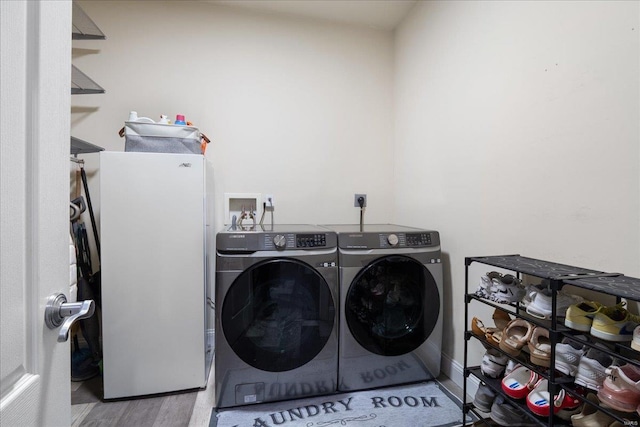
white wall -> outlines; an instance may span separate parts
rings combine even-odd
[[[131,111],[156,119],[162,114],[183,114],[213,140],[206,153],[215,165],[217,201],[217,230],[222,225],[223,193],[272,193],[276,201],[275,219],[276,223],[358,223],[360,210],[353,207],[353,193],[368,193],[367,221],[390,222],[392,208],[393,38],[390,32],[260,13],[199,2],[151,2],[91,1],[79,3],[107,36],[106,41],[74,41],[74,64],[107,90],[104,95],[79,95],[72,97],[72,135],[93,142],[110,150],[124,150],[124,141],[116,135]],[[97,167],[96,155],[88,155],[87,171],[93,175]],[[99,212],[98,188],[92,182],[91,193]]]
[[[367,222],[391,222],[440,230],[445,254],[445,336],[457,337],[445,342],[445,357],[462,362],[464,256],[515,253],[597,269],[640,276],[640,154],[639,13],[638,2],[419,2],[395,34],[380,31],[239,10],[198,2],[119,2],[87,1],[80,3],[109,37],[103,42],[74,42],[74,63],[107,89],[106,95],[72,96],[72,134],[113,150],[123,150],[124,142],[115,135],[131,109],[148,116],[183,113],[214,140],[206,155],[215,163],[219,225],[224,192],[262,192],[276,195],[276,222],[355,223],[359,213],[352,205],[353,192],[368,192]],[[97,170],[94,154],[87,157],[90,176]]]
[[[445,336],[458,337],[445,343],[444,353],[462,364],[463,357],[463,329],[464,257],[518,253],[526,256],[635,276],[640,275],[640,134],[639,2],[512,2],[420,2],[397,31],[395,48],[396,126],[395,136],[394,221],[439,230],[451,273],[447,281],[445,295]],[[476,289],[480,274],[492,269],[486,266],[471,277],[471,292]],[[490,311],[480,317],[491,325]]]

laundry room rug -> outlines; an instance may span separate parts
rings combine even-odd
[[[321,396],[295,400],[267,403],[219,410],[213,409],[209,427],[312,427],[331,426],[386,427],[449,427],[462,425],[462,411],[459,405],[437,381],[379,389]]]

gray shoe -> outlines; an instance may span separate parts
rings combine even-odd
[[[488,386],[484,383],[481,382],[479,386],[475,395],[473,403],[476,408],[483,412],[487,413],[491,412],[491,408],[496,396],[495,392]]]
[[[506,401],[506,399],[501,395],[497,395],[491,408],[490,416],[492,420],[503,426],[518,427],[534,427],[540,425],[533,420],[526,414]]]

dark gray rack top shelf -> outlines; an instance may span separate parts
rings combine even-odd
[[[105,150],[103,148],[78,138],[71,136],[71,144],[70,153],[73,155],[93,153]]]
[[[81,8],[76,2],[73,2],[72,21],[72,40],[103,40],[107,38],[98,27]]]
[[[72,65],[72,75],[71,90],[71,94],[100,94],[105,92],[105,90],[77,68]]]
[[[593,270],[572,266],[516,255],[505,255],[502,256],[471,257],[467,259],[467,264],[473,261],[506,269],[545,279],[562,279],[568,276],[591,276],[605,274],[605,272]]]
[[[621,275],[610,277],[588,277],[565,280],[563,284],[575,286],[627,299],[636,301],[640,301],[640,279]]]
[[[518,255],[506,255],[502,256],[470,257],[466,259],[467,265],[473,262],[477,262],[542,278],[561,281],[560,286],[569,285],[591,290],[602,293],[635,301],[640,301],[640,279],[631,277],[618,273],[609,273],[525,257]]]

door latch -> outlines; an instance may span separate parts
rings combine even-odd
[[[72,303],[67,303],[67,299],[63,292],[49,296],[45,310],[45,323],[50,329],[54,329],[62,325],[59,332],[57,342],[64,342],[68,340],[70,330],[73,324],[78,320],[91,317],[95,311],[95,304],[93,300],[88,300]]]

